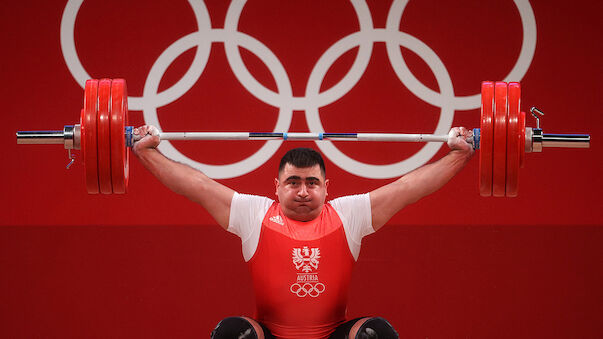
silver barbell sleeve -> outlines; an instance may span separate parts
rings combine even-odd
[[[65,140],[64,135],[64,131],[58,130],[50,130],[46,131],[20,131],[16,133],[17,139],[17,144],[64,144]]]

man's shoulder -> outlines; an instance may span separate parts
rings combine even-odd
[[[339,204],[355,203],[363,201],[367,201],[371,198],[370,197],[369,193],[363,193],[359,194],[355,194],[342,196],[328,201],[326,203],[332,206],[335,206]]]
[[[274,200],[264,196],[253,194],[235,192],[233,196],[233,200],[235,199],[245,201],[257,201],[274,202]]]
[[[274,204],[275,204],[275,200],[262,196],[258,195],[241,193],[235,192],[232,199],[231,208],[239,210],[243,209],[256,211],[261,210],[265,212]]]

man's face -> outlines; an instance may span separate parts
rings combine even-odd
[[[283,169],[279,174],[279,178],[275,179],[276,193],[278,197],[283,211],[286,216],[292,219],[300,221],[308,221],[312,220],[318,216],[322,210],[327,193],[328,180],[325,179],[318,164],[312,167],[303,168],[299,168],[287,163]]]

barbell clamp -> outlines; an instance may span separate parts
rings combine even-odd
[[[71,153],[71,149],[68,149],[68,157],[70,161],[66,166],[66,169],[70,169],[70,166],[74,163],[75,159],[75,156]]]

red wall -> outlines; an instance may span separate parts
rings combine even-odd
[[[16,146],[14,134],[17,130],[58,129],[77,122],[84,94],[61,47],[61,24],[66,2],[14,2],[5,5],[0,15],[2,28],[2,134],[4,165],[0,169],[5,180],[0,214],[0,337],[117,337],[204,337],[223,316],[253,313],[253,296],[237,237],[220,230],[204,210],[163,188],[132,157],[130,191],[121,197],[85,194],[83,166],[80,161],[66,171],[67,153],[61,146]],[[526,156],[526,166],[521,170],[519,198],[481,198],[477,190],[478,156],[444,189],[399,213],[383,231],[365,239],[350,293],[349,315],[377,314],[387,317],[404,337],[597,337],[603,335],[603,274],[601,191],[602,153],[598,140],[603,128],[598,95],[601,77],[600,2],[531,1],[536,30],[536,48],[525,72],[508,80],[522,81],[522,109],[538,106],[546,113],[541,125],[546,133],[590,133],[593,139],[590,150],[547,150]],[[262,43],[238,49],[248,70],[273,98],[260,96],[239,80],[221,40],[212,43],[205,67],[191,67],[203,72],[193,86],[174,101],[156,108],[163,131],[272,131],[280,113],[274,102],[289,103],[310,97],[306,87],[320,57],[339,40],[361,29],[353,6],[346,1],[250,1],[244,5],[237,30]],[[457,97],[478,94],[480,81],[505,79],[514,67],[522,47],[523,28],[518,9],[512,1],[423,1],[409,1],[398,28],[426,45],[446,69]],[[86,1],[81,5],[75,22],[74,39],[79,61],[91,77],[124,77],[131,96],[141,97],[154,63],[176,40],[198,29],[190,4],[185,1]],[[441,109],[420,99],[396,74],[389,61],[384,41],[374,42],[366,68],[345,94],[318,108],[323,127],[329,132],[434,132]],[[264,146],[259,142],[173,143],[181,153],[198,162],[224,166],[245,159]],[[279,157],[292,146],[317,147],[313,142],[285,143],[255,169],[241,169],[245,174],[219,181],[239,191],[273,196],[273,181]],[[384,165],[408,159],[423,146],[415,144],[338,143],[337,147],[350,157],[369,164]],[[326,156],[331,197],[371,190],[394,179],[371,179],[340,167],[341,158]],[[343,79],[363,52],[356,47],[344,53],[329,69],[319,90],[324,93]],[[401,52],[412,73],[430,89],[442,90],[428,63],[405,46]],[[158,87],[162,92],[178,82],[194,62],[194,47],[170,64]],[[206,30],[200,38],[220,40],[229,4],[225,1],[206,1],[213,34]],[[385,28],[391,1],[367,1],[374,28]],[[479,109],[454,109],[454,125],[479,127]],[[289,131],[309,131],[305,114],[309,101],[293,108]],[[132,100],[130,119],[133,125],[143,124],[144,114]],[[281,65],[289,81],[284,85],[272,76],[276,65]],[[263,52],[277,57],[276,63],[256,54]],[[296,100],[286,98],[287,86]],[[433,160],[446,153],[442,147]],[[368,38],[379,40],[376,32]]]

